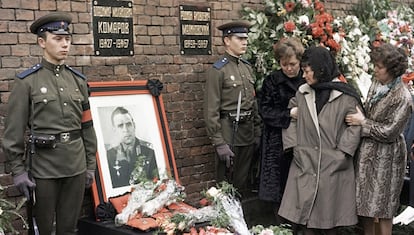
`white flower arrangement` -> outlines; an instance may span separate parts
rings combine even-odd
[[[176,181],[168,179],[162,180],[156,183],[148,182],[141,184],[134,185],[126,207],[120,213],[115,216],[115,223],[117,226],[126,224],[132,217],[138,213],[141,213],[145,216],[150,216],[152,215],[162,208],[171,204],[175,202],[181,202],[185,198],[184,187],[180,185],[178,185]]]
[[[334,22],[335,26],[347,33],[342,37],[337,37],[341,45],[341,49],[337,56],[337,60],[341,68],[341,72],[342,72],[347,81],[354,82],[358,88],[364,100],[365,100],[373,77],[369,73],[371,68],[369,67],[370,63],[370,39],[368,35],[362,33],[360,29],[360,24],[358,19],[356,16],[348,15],[343,19],[337,18]]]

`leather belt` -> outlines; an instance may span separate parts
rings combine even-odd
[[[57,134],[53,135],[55,136],[56,142],[65,143],[75,140],[81,137],[81,130],[75,130],[68,132],[64,132]]]
[[[239,115],[239,121],[244,121],[251,120],[253,115],[252,116],[252,111],[241,111]],[[237,114],[236,112],[223,112],[221,113],[220,114],[220,118],[223,119],[228,119],[234,121],[235,121]]]

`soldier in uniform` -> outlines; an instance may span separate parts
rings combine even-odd
[[[43,50],[43,57],[41,63],[17,75],[9,99],[9,108],[5,128],[3,147],[6,155],[6,170],[12,173],[14,183],[26,197],[30,197],[29,192],[33,189],[34,198],[33,213],[40,235],[50,235],[53,231],[53,224],[56,220],[56,235],[63,235],[76,234],[78,220],[86,187],[90,187],[93,181],[96,164],[97,141],[90,113],[86,77],[79,72],[64,64],[69,52],[71,41],[71,34],[68,27],[72,20],[69,14],[56,12],[44,16],[35,21],[30,27],[30,31],[37,36],[37,43]],[[30,132],[30,142],[34,143],[34,149],[29,156],[25,154],[26,132]]]
[[[142,140],[135,137],[135,133],[136,127],[133,118],[127,109],[123,107],[116,107],[112,113],[111,118],[112,124],[116,133],[120,136],[120,144],[107,150],[107,159],[113,187],[118,187],[132,185],[144,181],[151,181],[159,178],[157,165],[156,163],[155,154],[151,143]]]
[[[247,50],[248,31],[250,24],[244,21],[237,21],[224,24],[217,28],[223,32],[222,38],[225,48],[225,54],[207,70],[206,79],[206,88],[204,98],[204,118],[208,136],[216,151],[216,182],[226,180],[234,185],[240,192],[246,189],[248,176],[255,153],[255,145],[258,141],[261,134],[260,125],[254,86],[255,81],[253,71],[249,63],[241,57]],[[234,128],[236,124],[238,128]]]

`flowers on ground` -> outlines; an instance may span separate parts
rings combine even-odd
[[[22,220],[24,224],[25,227],[29,227],[26,221],[22,215],[19,212],[23,205],[26,201],[26,198],[23,198],[17,206],[14,204],[3,198],[4,192],[3,193],[3,188],[0,184],[0,233],[3,232],[10,232],[13,234],[19,234],[12,225],[12,221],[17,218]]]

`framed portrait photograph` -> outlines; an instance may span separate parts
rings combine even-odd
[[[151,181],[172,178],[179,182],[164,108],[161,95],[162,84],[157,80],[141,80],[137,81],[97,82],[90,82],[90,108],[98,143],[97,164],[96,180],[92,187],[95,206],[107,202],[109,198],[119,196],[131,191],[132,185],[145,181]]]

